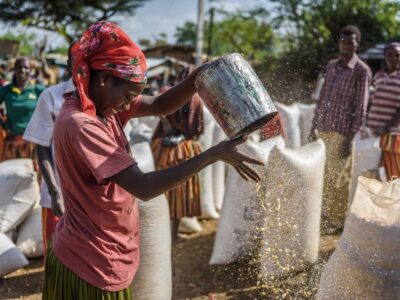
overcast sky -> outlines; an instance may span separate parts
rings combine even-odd
[[[137,9],[134,16],[126,17],[118,17],[113,20],[118,22],[123,29],[136,41],[141,38],[153,40],[159,33],[163,33],[167,34],[168,42],[173,43],[176,41],[173,35],[177,26],[181,26],[188,20],[196,22],[197,18],[197,0],[149,0],[141,7]],[[222,8],[229,11],[234,11],[240,9],[247,9],[266,4],[267,0],[223,0],[215,1],[205,0],[205,12],[212,6]],[[48,39],[48,44],[54,47],[64,44],[65,42],[62,37],[52,33],[31,29],[34,32],[40,37],[47,33]],[[3,33],[10,29],[15,33],[15,28],[7,26],[1,26],[0,32]],[[18,31],[22,31],[19,27]]]

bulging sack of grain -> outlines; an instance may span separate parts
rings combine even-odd
[[[133,299],[152,300],[170,300],[172,297],[172,278],[171,255],[171,236],[168,201],[163,194],[146,202],[139,200],[140,230],[141,241],[140,244],[140,264],[132,285],[132,293]]]
[[[370,136],[366,138],[362,138],[360,133],[357,133],[354,138],[353,142],[352,153],[352,160],[351,179],[349,199],[349,203],[352,203],[355,193],[359,176],[361,176],[365,171],[379,167],[382,153],[379,145],[380,137],[374,137]]]
[[[172,278],[171,255],[171,234],[168,202],[166,198],[163,194],[146,202],[139,200],[139,207],[140,235],[141,239],[140,246],[140,264],[132,285],[132,293],[133,299],[154,300],[170,300],[172,296]],[[131,145],[133,156],[138,163],[139,168],[144,172],[154,171],[154,161],[150,145],[146,142]]]
[[[308,137],[312,126],[312,122],[316,105],[314,104],[309,104],[297,103],[300,113],[299,124],[300,128],[301,140],[301,145],[305,145],[309,143],[308,141]]]
[[[222,207],[223,200],[225,187],[225,179],[226,165],[223,161],[218,161],[212,165],[213,187],[213,194],[214,202],[216,210],[220,211]],[[227,139],[226,135],[217,123],[214,128],[213,137],[213,145],[215,145],[222,141]]]
[[[223,205],[222,209],[210,264],[226,264],[251,255],[258,243],[257,236],[257,228],[262,224],[263,218],[261,211],[261,202],[258,195],[259,185],[251,181],[245,181],[237,172],[234,168],[228,166],[227,177]],[[267,164],[270,151],[276,144],[280,147],[284,147],[284,141],[280,136],[275,138],[258,143],[254,143],[249,141],[245,144],[239,146],[240,151],[249,156],[262,161]],[[265,166],[253,166],[260,176],[265,173]]]
[[[214,201],[213,180],[213,165],[208,166],[199,172],[200,196],[202,218],[211,219],[218,219],[219,215],[215,207]],[[210,148],[213,144],[214,127],[217,125],[213,117],[206,107],[204,107],[204,132],[199,138],[199,142],[203,150]]]
[[[31,258],[42,257],[44,254],[43,238],[42,229],[42,209],[40,205],[36,204],[32,211],[26,219],[18,228],[18,235],[16,244],[18,248],[26,257]]]
[[[159,117],[153,116],[147,116],[149,117],[144,117],[136,118],[140,121],[138,122],[144,124],[147,126],[154,132],[155,129],[159,121]]]
[[[277,102],[275,102],[276,107],[281,115],[284,128],[285,136],[285,141],[286,147],[291,148],[297,148],[301,146],[301,134],[299,125],[300,119],[300,112],[299,108],[297,104],[287,105]]]
[[[336,248],[326,265],[321,277],[317,299],[373,299],[398,300],[400,295],[400,179],[384,183],[376,180],[359,176],[358,184],[354,200],[347,216],[344,229]]]
[[[146,142],[150,143],[154,131],[144,123],[139,123],[133,124],[131,123],[130,137],[129,137],[131,145],[132,144],[137,144],[142,142]]]
[[[195,217],[190,218],[186,217],[184,217],[180,219],[180,221],[178,230],[180,233],[184,233],[188,234],[200,232],[202,231],[202,228],[197,218]]]
[[[21,252],[4,233],[0,233],[0,279],[6,275],[26,266],[30,263],[28,261],[25,257]]]
[[[37,181],[36,173],[33,170],[33,165],[31,160],[25,159],[17,159],[13,160],[10,160],[0,163],[0,232],[7,232],[15,228],[22,223],[27,216],[28,216],[34,205],[40,199],[39,187]]]
[[[318,255],[320,233],[319,229],[322,197],[323,177],[325,162],[325,146],[321,139],[317,141],[297,149],[283,149],[276,147],[271,150],[266,171],[266,176],[263,186],[265,190],[265,197],[263,209],[264,222],[261,230],[261,245],[259,254],[261,279],[268,281],[271,276],[281,276],[303,269],[307,264],[316,262]]]

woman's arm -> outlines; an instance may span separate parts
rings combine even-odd
[[[38,162],[40,170],[45,181],[47,185],[49,193],[51,197],[51,205],[54,216],[59,216],[63,215],[62,200],[62,194],[58,186],[55,176],[53,168],[53,161],[50,147],[46,147],[37,145],[37,150]]]
[[[185,181],[200,171],[205,167],[219,160],[221,160],[232,165],[245,180],[251,179],[258,182],[260,179],[259,175],[245,163],[262,165],[263,163],[242,154],[238,152],[236,146],[245,141],[245,138],[239,138],[229,141],[224,141],[193,158],[186,161],[174,167],[162,170],[146,173],[141,172],[137,165],[131,166],[110,178],[111,180],[122,187],[129,192],[142,200],[149,200],[171,189]]]
[[[191,74],[178,84],[161,94],[157,96],[143,96],[141,104],[135,116],[135,117],[154,116],[164,116],[172,114],[190,100],[192,96],[196,91],[194,83],[195,79],[199,72],[208,66],[208,64],[204,64],[194,70]]]

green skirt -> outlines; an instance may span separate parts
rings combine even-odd
[[[130,287],[120,291],[112,292],[103,290],[85,281],[68,269],[57,259],[53,252],[52,243],[50,242],[47,249],[45,269],[45,277],[42,300],[131,300],[131,294]]]

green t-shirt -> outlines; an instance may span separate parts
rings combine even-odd
[[[22,91],[15,87],[11,84],[9,84],[0,88],[0,104],[5,102],[5,105],[7,117],[7,121],[6,125],[8,130],[12,133],[18,135],[22,135],[24,132],[28,124],[35,109],[39,96],[45,88],[41,85],[37,85],[29,84],[29,86]]]

